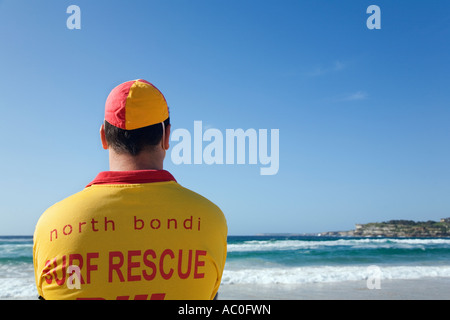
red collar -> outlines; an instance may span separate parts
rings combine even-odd
[[[136,184],[157,182],[174,181],[176,182],[175,178],[168,171],[164,170],[134,170],[132,171],[108,171],[100,172],[93,181],[86,186],[86,188],[93,185],[106,184]]]

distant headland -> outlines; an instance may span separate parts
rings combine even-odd
[[[361,224],[356,224],[354,230],[346,231],[342,231],[324,232],[317,235],[322,236],[333,236],[364,237],[416,237],[420,238],[433,237],[450,237],[450,218],[444,218],[439,221],[416,222],[411,220],[392,220],[385,222]]]

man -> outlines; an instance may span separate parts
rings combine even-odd
[[[34,235],[33,253],[36,283],[39,295],[44,299],[214,299],[220,284],[226,257],[227,224],[222,211],[207,199],[179,185],[171,174],[163,169],[163,161],[169,146],[170,124],[167,102],[161,92],[149,82],[140,79],[123,83],[113,89],[107,99],[105,109],[105,120],[99,131],[103,147],[109,151],[110,171],[102,172],[83,190],[50,207],[39,219]]]

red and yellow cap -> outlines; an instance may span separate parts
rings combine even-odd
[[[164,96],[156,87],[146,80],[139,79],[125,82],[119,85],[113,89],[106,100],[105,109],[105,120],[112,125],[125,130],[132,130],[160,123],[166,120],[169,116],[167,103]]]

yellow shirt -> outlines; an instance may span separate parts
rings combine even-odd
[[[122,299],[139,300],[164,299],[168,300],[183,299],[213,299],[219,288],[226,258],[227,247],[227,227],[225,217],[219,208],[207,199],[179,185],[168,171],[161,170],[140,170],[142,171],[102,172],[83,190],[50,207],[40,218],[35,229],[33,254],[36,283],[39,295],[46,299]]]

